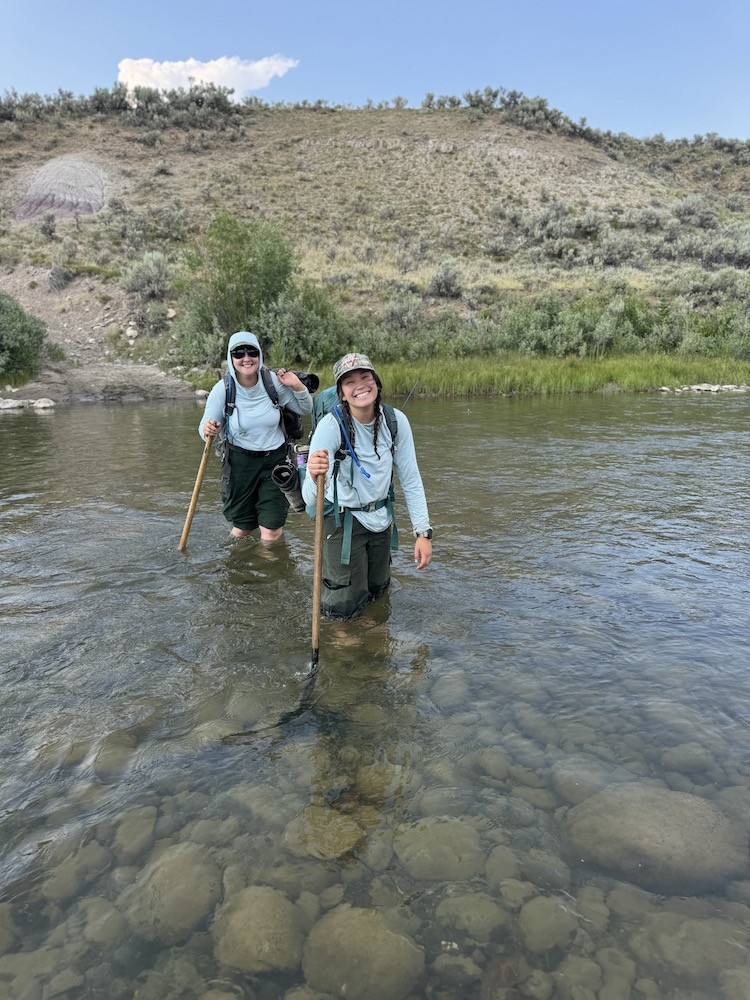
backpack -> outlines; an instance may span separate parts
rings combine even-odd
[[[265,366],[261,366],[260,373],[265,390],[273,405],[280,410],[280,422],[286,443],[299,440],[304,436],[302,416],[290,408],[279,404],[278,393],[272,379],[270,370]],[[227,372],[223,377],[225,388],[225,423],[227,423],[235,407],[236,391],[236,384],[233,377]],[[312,373],[294,372],[312,394],[317,390],[319,383],[319,377]]]

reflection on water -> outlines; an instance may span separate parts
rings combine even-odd
[[[365,998],[745,997],[750,994],[750,881],[747,846],[750,805],[748,570],[750,439],[746,398],[643,397],[409,403],[436,534],[434,566],[417,575],[406,541],[396,559],[392,594],[353,623],[322,623],[318,700],[308,713],[245,744],[227,745],[221,737],[264,725],[296,705],[309,659],[313,523],[292,513],[284,543],[266,550],[252,540],[230,541],[216,498],[216,464],[207,478],[186,555],[176,549],[201,450],[195,431],[198,411],[182,404],[85,407],[1,415],[0,539],[2,648],[0,994],[14,998]]]

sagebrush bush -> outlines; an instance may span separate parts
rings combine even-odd
[[[26,313],[15,299],[4,293],[0,293],[0,373],[15,381],[24,381],[37,375],[41,367],[42,351],[46,336],[46,326],[42,321]]]
[[[456,264],[451,261],[446,261],[441,264],[428,281],[427,293],[432,296],[443,298],[461,298],[463,291],[463,282],[461,273]]]
[[[60,266],[65,267],[71,264],[75,258],[78,249],[76,241],[72,236],[65,236],[62,240],[54,256],[54,263]]]
[[[403,331],[412,330],[418,326],[423,316],[421,299],[418,295],[406,293],[390,299],[386,306],[383,319],[386,325]]]
[[[133,263],[123,274],[120,280],[121,287],[135,298],[138,303],[153,302],[160,302],[167,296],[171,287],[171,268],[167,257],[159,251],[151,251],[144,254],[140,260]]]
[[[43,217],[39,225],[39,229],[43,236],[50,240],[54,239],[56,232],[56,218],[53,212],[46,212]]]
[[[681,221],[703,229],[712,229],[717,227],[717,221],[715,213],[702,196],[698,195],[691,195],[673,205],[672,213]]]
[[[55,263],[51,268],[48,274],[48,285],[51,291],[56,292],[60,291],[68,285],[73,279],[74,275],[72,271],[65,267]]]

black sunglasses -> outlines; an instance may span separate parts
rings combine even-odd
[[[241,359],[247,356],[252,358],[259,357],[260,351],[254,347],[238,347],[231,350],[231,356],[235,359]]]

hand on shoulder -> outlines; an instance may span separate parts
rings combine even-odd
[[[295,373],[285,368],[281,368],[276,371],[277,378],[283,385],[295,391],[307,391],[306,387]]]

